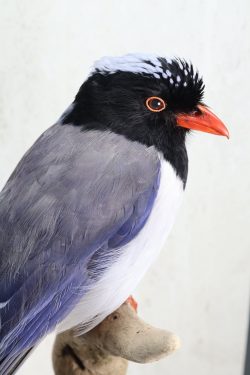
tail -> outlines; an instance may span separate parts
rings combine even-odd
[[[0,362],[0,375],[13,375],[23,363],[27,357],[31,352],[33,349],[33,347],[31,347],[20,354],[12,356],[13,357],[8,356],[4,357]]]

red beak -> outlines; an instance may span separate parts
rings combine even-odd
[[[177,125],[186,128],[205,132],[225,136],[229,139],[229,132],[228,130],[221,120],[208,109],[202,105],[197,105],[198,109],[197,113],[191,114],[181,114],[177,115]]]

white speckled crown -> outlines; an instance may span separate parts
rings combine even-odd
[[[171,77],[171,73],[163,70],[161,62],[158,55],[152,54],[148,54],[138,53],[136,54],[128,54],[123,56],[115,57],[108,57],[106,56],[95,62],[94,67],[94,71],[106,72],[113,73],[117,71],[124,71],[136,73],[148,73],[153,75],[157,78],[160,78],[159,74],[165,74]],[[166,59],[167,63],[171,63],[172,59]]]
[[[111,74],[120,71],[136,73],[141,73],[150,74],[159,79],[164,78],[169,80],[170,84],[178,86],[182,84],[186,87],[186,83],[180,75],[173,77],[172,73],[166,66],[166,64],[172,64],[174,60],[179,66],[183,77],[188,76],[188,72],[186,67],[181,60],[168,58],[164,58],[165,64],[165,68],[162,62],[163,58],[154,54],[136,53],[138,54],[128,54],[123,56],[115,57],[108,57],[106,56],[95,62],[91,74],[96,72],[105,73],[109,73]]]

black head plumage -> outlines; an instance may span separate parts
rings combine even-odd
[[[83,130],[91,129],[108,130],[124,135],[131,140],[143,143],[149,146],[154,145],[174,167],[184,181],[187,176],[187,156],[185,146],[185,137],[188,130],[176,126],[176,114],[181,112],[188,113],[196,110],[196,106],[202,101],[204,86],[202,79],[194,69],[192,65],[181,59],[176,58],[171,60],[159,57],[152,57],[132,55],[128,55],[121,58],[105,58],[97,62],[91,74],[81,87],[75,99],[71,110],[62,119],[63,124],[72,124],[76,126],[82,126]],[[153,96],[160,97],[166,102],[166,109],[158,113],[150,112],[145,104],[146,99]]]

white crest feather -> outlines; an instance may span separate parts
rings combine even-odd
[[[123,56],[117,57],[108,57],[106,56],[95,62],[92,73],[98,71],[103,72],[114,73],[117,71],[124,71],[136,73],[143,73],[152,74],[156,78],[160,78],[160,74],[164,73],[161,63],[158,56],[154,54],[146,54],[140,53],[142,54],[136,53],[138,54],[128,54]],[[172,59],[165,59],[171,64]]]

